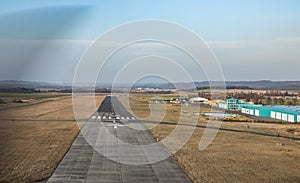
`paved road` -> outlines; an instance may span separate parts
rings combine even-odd
[[[156,158],[163,157],[168,154],[164,147],[155,141],[149,131],[125,109],[123,105],[114,97],[106,97],[97,111],[86,124],[53,174],[48,180],[48,182],[103,182],[107,183],[112,182],[137,182],[141,183],[146,182],[191,182],[190,180],[172,158],[168,158],[162,161],[152,163]],[[121,121],[106,121],[112,115],[118,115]],[[146,146],[155,143],[155,146]]]

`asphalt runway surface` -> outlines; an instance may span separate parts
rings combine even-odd
[[[63,159],[47,182],[55,182],[59,183],[66,182],[128,182],[132,183],[137,182],[141,183],[146,182],[191,182],[191,181],[161,144],[156,142],[148,129],[132,115],[125,108],[116,97],[106,97],[96,112],[91,117],[84,126]]]

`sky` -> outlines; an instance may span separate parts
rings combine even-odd
[[[90,43],[101,35],[116,27],[130,22],[147,19],[154,19],[173,22],[187,28],[195,33],[208,45],[221,67],[225,80],[232,81],[251,80],[299,80],[300,76],[299,70],[300,66],[300,0],[259,0],[245,1],[231,0],[225,1],[217,0],[203,1],[199,0],[181,1],[172,0],[158,1],[134,0],[136,1],[110,0],[95,1],[89,0],[82,1],[74,0],[26,0],[22,1],[12,0],[1,3],[0,10],[0,80],[20,80],[62,83],[69,83],[73,81],[74,75],[81,57],[89,47]],[[205,69],[199,70],[189,63],[191,58],[165,45],[147,44],[149,45],[134,45],[125,52],[121,52],[113,58],[111,63],[106,65],[105,72],[98,76],[98,82],[110,82],[114,80],[120,68],[115,65],[130,63],[133,59],[132,54],[146,50],[148,54],[169,56],[179,53],[176,57],[180,59],[179,64],[183,64],[193,80],[201,81],[210,79],[205,77]],[[155,67],[163,67],[167,70],[169,62],[160,62],[153,61]],[[177,74],[177,81],[184,81],[181,76]],[[126,74],[122,77],[122,82],[126,82]],[[182,38],[171,31],[177,39]],[[126,32],[121,36],[127,36]],[[150,63],[147,67],[151,67]]]

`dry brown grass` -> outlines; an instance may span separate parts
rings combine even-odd
[[[197,128],[192,136],[189,140],[178,152],[173,155],[174,158],[194,182],[298,182],[300,179],[299,169],[300,159],[300,145],[299,141],[290,140],[278,137],[272,137],[256,134],[247,133],[250,131],[271,134],[278,134],[295,137],[300,137],[300,129],[299,125],[269,124],[242,122],[223,122],[221,128],[232,130],[240,130],[243,132],[236,132],[232,131],[220,130],[212,143],[205,150],[201,151],[198,148],[199,144],[204,128]],[[159,125],[151,129],[152,134],[157,140],[161,140],[170,134],[175,127],[177,122],[180,108],[179,106],[169,106],[167,115],[165,116],[164,121],[173,122],[174,124],[166,125],[168,124]],[[135,95],[131,95],[131,107],[132,111],[136,116],[141,117],[147,116],[149,113],[145,96]],[[205,126],[207,123],[204,118],[200,118],[198,125]],[[190,115],[194,111],[187,111],[186,115]],[[210,109],[201,108],[206,111]]]
[[[30,182],[40,180],[49,177],[64,155],[79,132],[79,129],[74,117],[71,97],[58,97],[60,98],[46,99],[41,100],[47,100],[47,102],[25,107],[8,109],[0,111],[0,151],[1,155],[0,160],[0,182]],[[97,96],[97,104],[98,106],[105,96]],[[89,117],[90,113],[85,116]]]
[[[279,133],[283,135],[298,137],[300,136],[300,130],[299,125],[267,124],[253,123],[244,122],[237,123],[226,122],[222,124],[222,128],[242,130],[246,132],[241,132],[219,131],[217,136],[209,147],[203,151],[198,150],[199,141],[203,133],[204,128],[197,128],[194,134],[181,150],[174,154],[174,158],[191,178],[194,182],[297,182],[300,178],[298,171],[300,162],[300,143],[295,141],[285,139],[276,137],[269,137],[247,133],[247,131],[275,134]],[[0,111],[0,165],[1,169],[0,174],[0,182],[30,182],[42,179],[50,176],[78,133],[78,127],[74,120],[73,110],[70,97],[61,97],[48,100],[48,102],[21,108],[16,108]],[[175,127],[180,110],[179,105],[169,105],[164,121],[173,122],[175,125],[159,125],[151,129],[153,136],[159,140],[165,138]],[[133,95],[130,104],[134,114],[139,117],[147,117],[149,114],[147,98],[139,95]],[[200,118],[198,125],[206,125],[204,118]],[[104,96],[97,96],[97,106],[101,102]],[[191,115],[194,111],[186,111],[185,115]],[[209,109],[201,109],[205,112]],[[86,116],[91,115],[87,113]]]
[[[63,156],[78,133],[78,127],[76,123],[72,122],[53,122],[49,121],[39,122],[31,122],[33,121],[23,122],[1,121],[0,139],[1,149],[0,151],[1,155],[0,162],[1,160],[0,168],[1,166],[0,179],[1,182],[30,182],[48,177],[53,171]]]
[[[198,150],[199,141],[203,132],[203,129],[197,129],[192,137],[184,147],[174,155],[174,157],[192,179],[194,182],[297,182],[299,178],[298,170],[300,149],[299,148],[299,143],[288,140],[243,133],[236,133],[220,131],[210,146],[202,152]]]

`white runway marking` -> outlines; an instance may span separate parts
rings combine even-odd
[[[133,120],[137,120],[136,119],[135,117],[128,117],[120,116],[122,117],[118,117],[115,119],[120,119],[125,120],[123,119],[131,120],[129,119]]]

